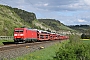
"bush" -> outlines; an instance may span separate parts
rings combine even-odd
[[[70,42],[67,44],[61,47],[60,47],[58,52],[56,52],[56,57],[55,55],[54,60],[90,60],[90,48],[89,44],[85,44],[81,42],[80,41],[78,36],[74,35],[73,35],[71,36],[70,37]]]
[[[90,60],[90,46],[89,45],[81,44],[71,45],[73,44],[67,44],[69,45],[65,45],[64,47],[59,48],[59,50],[60,51],[56,52],[56,58],[55,56],[54,60]]]
[[[72,42],[74,44],[75,43],[79,43],[80,41],[80,36],[76,35],[70,35],[69,39],[71,44]]]

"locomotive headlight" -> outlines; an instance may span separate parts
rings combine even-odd
[[[17,36],[17,34],[14,34],[14,36]]]
[[[20,36],[23,36],[23,34],[20,34]]]

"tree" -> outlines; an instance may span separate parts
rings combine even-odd
[[[85,39],[86,37],[87,36],[83,33],[81,36],[82,39]]]

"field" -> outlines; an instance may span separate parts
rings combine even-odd
[[[83,39],[83,41],[82,39],[83,43],[90,44],[90,39]]]
[[[15,58],[16,59],[11,59],[14,60],[49,60],[53,59],[54,55],[55,57],[55,51],[56,53],[59,49],[59,47],[60,47],[68,42],[69,41],[63,41],[63,42],[55,44],[52,46],[38,51],[33,52],[23,56]]]

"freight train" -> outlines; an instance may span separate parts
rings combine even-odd
[[[61,40],[68,39],[70,37],[62,35],[54,33],[53,33],[46,31],[34,29],[24,28],[15,28],[14,31],[14,42],[29,42],[33,41],[31,42],[39,41],[52,40]]]

